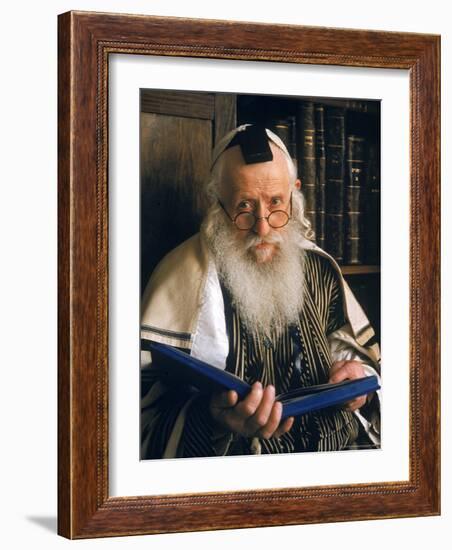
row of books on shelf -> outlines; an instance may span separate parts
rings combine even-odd
[[[347,108],[320,104],[309,101],[299,101],[296,114],[281,119],[268,121],[269,126],[284,142],[298,166],[298,171],[306,204],[305,212],[315,233],[316,243],[332,255],[341,265],[378,264],[380,259],[379,249],[380,223],[380,185],[378,141],[376,136],[359,134],[347,128]]]

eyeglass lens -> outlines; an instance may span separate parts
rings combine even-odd
[[[284,211],[278,210],[270,213],[268,217],[261,219],[266,219],[269,225],[273,228],[279,228],[284,226],[288,223],[289,219],[289,215]],[[239,229],[250,229],[254,226],[258,219],[252,212],[243,212],[236,217],[234,221],[236,225]]]

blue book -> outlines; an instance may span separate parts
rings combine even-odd
[[[169,384],[184,384],[190,386],[203,393],[211,393],[235,390],[241,400],[251,391],[251,386],[235,375],[193,357],[173,347],[163,344],[146,341],[145,345],[152,355],[152,366],[142,369],[142,374],[158,374],[160,379],[166,379]],[[283,404],[282,420],[288,417],[301,415],[309,412],[344,403],[358,397],[380,389],[377,376],[367,376],[362,378],[345,381],[333,384],[328,383],[309,387],[303,387],[277,396],[276,399]]]

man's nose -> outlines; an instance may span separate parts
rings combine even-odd
[[[255,214],[257,218],[254,228],[254,232],[260,237],[265,237],[269,233],[271,229],[265,216],[268,214],[262,206],[257,209]]]
[[[270,227],[266,218],[261,218],[261,217],[256,220],[256,222],[254,228],[254,232],[260,237],[264,237],[269,233],[271,228]]]

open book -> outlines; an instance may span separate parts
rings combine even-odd
[[[235,390],[240,398],[244,398],[251,389],[250,385],[235,375],[197,359],[177,349],[167,345],[153,342],[145,341],[145,346],[152,354],[152,366],[142,369],[142,374],[158,374],[160,379],[166,379],[169,384],[183,384],[191,386],[204,393],[210,393]],[[281,402],[283,406],[282,419],[292,416],[297,416],[309,412],[340,404],[375,391],[380,388],[377,376],[369,376],[358,379],[348,380],[334,384],[330,383],[307,387],[303,387],[277,396],[276,399]]]

